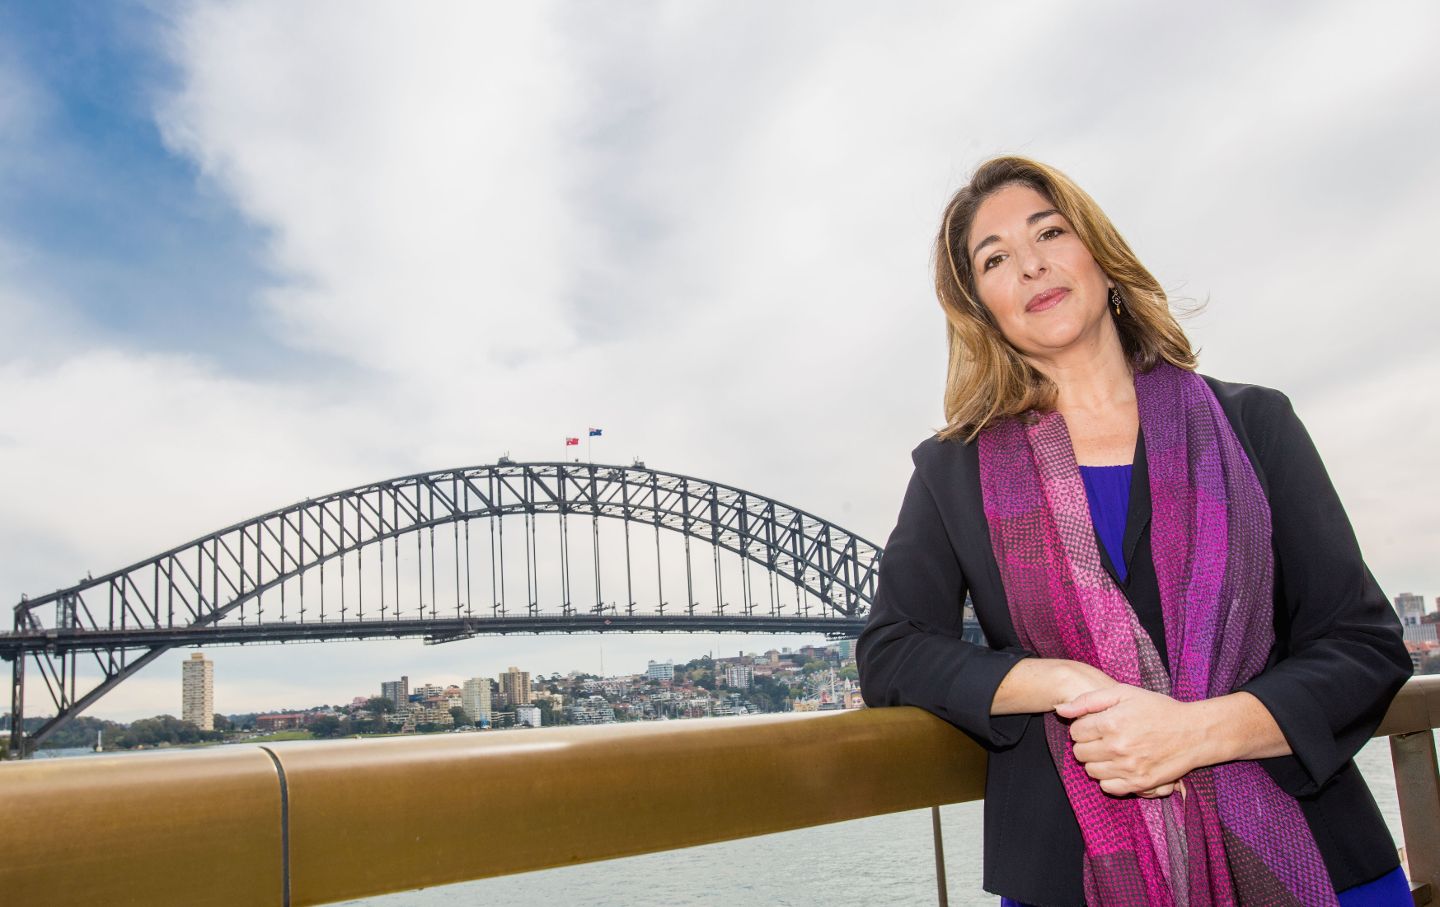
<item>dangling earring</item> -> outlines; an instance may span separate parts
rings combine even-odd
[[[1114,306],[1115,316],[1118,317],[1121,315],[1121,298],[1117,288],[1111,287],[1109,291],[1109,302]]]

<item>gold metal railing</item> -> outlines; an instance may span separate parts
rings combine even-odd
[[[1440,886],[1440,777],[1437,773],[1437,757],[1433,729],[1440,726],[1440,675],[1411,678],[1395,699],[1375,735],[1389,737],[1410,880],[1415,903],[1421,905],[1433,903]]]
[[[0,764],[0,903],[23,905],[309,905],[720,841],[982,798],[985,752],[950,725],[916,708],[886,709],[476,734],[355,740]],[[1393,705],[1379,734],[1391,736],[1410,870],[1421,904],[1440,875],[1440,796],[1431,728],[1440,726],[1440,677],[1412,679]]]

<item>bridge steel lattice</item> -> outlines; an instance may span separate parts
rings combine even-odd
[[[12,753],[23,755],[114,687],[173,647],[419,636],[434,644],[483,634],[642,631],[821,633],[837,638],[858,635],[873,599],[881,549],[866,539],[805,511],[743,489],[644,467],[555,462],[518,463],[503,459],[497,464],[404,476],[311,499],[238,523],[117,571],[17,604],[13,632],[0,634],[0,657],[12,662]],[[608,562],[614,589],[620,554],[602,558],[601,518],[623,524],[624,603],[605,602],[601,570]],[[23,731],[28,663],[57,712],[26,739]],[[593,585],[574,583],[571,522],[588,517]],[[667,601],[661,530],[673,550],[681,539],[684,564],[684,604]],[[541,517],[554,521],[559,568],[544,575],[560,585],[542,610]],[[738,562],[739,577],[736,606],[725,595],[721,552]],[[653,550],[654,573],[637,576],[634,553]],[[692,540],[712,549],[698,584]],[[708,582],[715,595],[711,608],[702,608],[700,588]],[[679,575],[673,556],[668,586],[678,593]],[[751,568],[763,568],[763,591]],[[524,595],[513,594],[523,574]]]

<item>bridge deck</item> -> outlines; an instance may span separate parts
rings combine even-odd
[[[436,618],[385,620],[305,622],[279,621],[180,628],[51,629],[18,633],[0,633],[0,658],[10,660],[29,652],[59,653],[114,648],[208,646],[268,642],[292,642],[422,636],[439,643],[482,635],[618,632],[669,632],[814,633],[853,637],[864,627],[864,619],[837,617],[762,616],[698,614],[690,616],[683,613],[672,615],[562,614],[529,616]]]

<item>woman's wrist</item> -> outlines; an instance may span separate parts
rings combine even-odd
[[[1251,760],[1290,754],[1292,749],[1269,711],[1258,698],[1247,692],[1239,692],[1187,704],[1197,733],[1199,766],[1242,760]]]
[[[1082,663],[1064,659],[1030,657],[1019,660],[1010,670],[997,689],[991,708],[991,714],[1041,713],[1054,710],[1056,706],[1091,690],[1103,687],[1113,682],[1098,669]]]
[[[1066,660],[1060,660],[1058,669],[1062,675],[1062,680],[1057,690],[1058,697],[1050,708],[1068,702],[1085,693],[1110,686],[1115,682],[1099,669],[1082,662]]]

